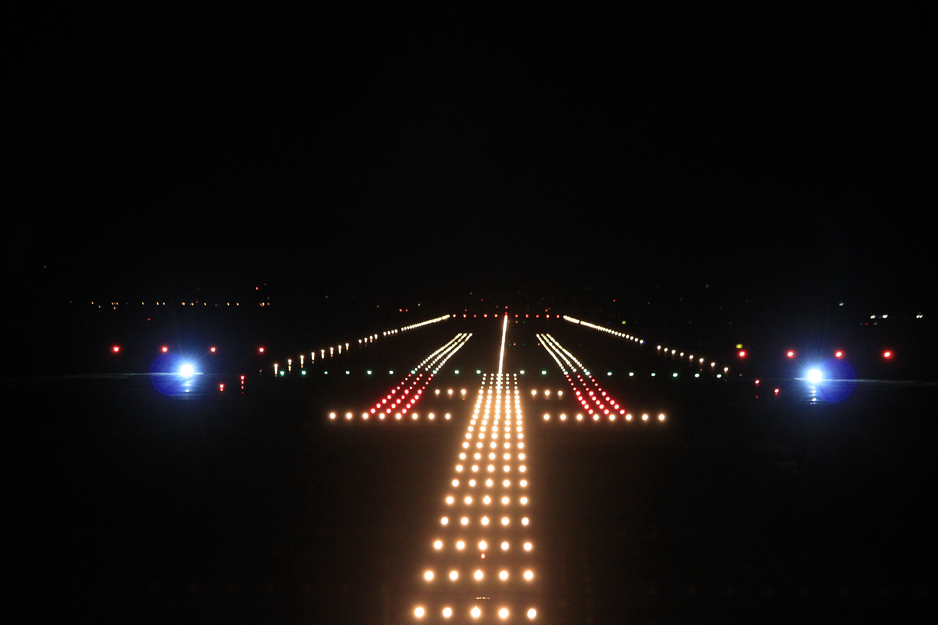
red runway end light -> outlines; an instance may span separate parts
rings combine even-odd
[[[887,359],[888,359],[892,358],[893,354],[892,351],[888,350],[887,350],[883,352],[883,357]]]
[[[219,384],[219,389],[220,391],[224,391],[224,384],[222,383]]]
[[[214,347],[210,347],[210,351],[211,353],[215,353],[216,352],[216,348]]]
[[[259,347],[258,351],[260,352],[258,353],[264,353],[264,347]]]
[[[162,345],[161,350],[163,353],[167,353],[168,352],[168,348],[167,346],[163,346]]]
[[[115,345],[115,346],[112,347],[112,351],[113,353],[117,353],[120,351],[120,347]]]
[[[834,355],[835,355],[836,358],[843,358],[843,354],[844,355],[842,350],[837,350]]]
[[[788,358],[792,358],[795,356],[795,352],[792,350],[788,350],[790,351],[787,351],[786,355]]]
[[[755,380],[755,385],[759,385],[760,384],[760,380],[758,379]]]
[[[774,390],[774,394],[777,396],[779,394],[780,390],[779,388],[775,388]]]
[[[738,356],[741,358],[745,358],[746,356],[746,352],[745,350],[741,350],[738,352]]]

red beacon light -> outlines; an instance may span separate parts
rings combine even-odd
[[[168,352],[169,348],[166,346],[162,346],[161,348],[161,352],[166,353]]]
[[[839,359],[842,358],[843,358],[844,354],[843,350],[836,350],[834,354],[835,357]]]
[[[893,356],[893,352],[890,350],[885,350],[883,353],[883,358],[887,359],[891,359]]]
[[[112,346],[112,352],[115,353],[119,353],[120,349],[120,347],[116,345]]]
[[[214,353],[216,352],[216,348],[214,346],[210,347],[210,353]]]
[[[738,355],[741,358],[745,358],[747,354],[748,353],[744,350],[739,350]]]
[[[258,350],[259,353],[264,353],[265,349],[264,347],[259,347]]]
[[[787,358],[794,358],[795,354],[795,351],[793,350],[788,350],[786,354]]]

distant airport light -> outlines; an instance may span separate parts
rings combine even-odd
[[[821,382],[823,378],[823,374],[821,370],[817,369],[812,369],[807,372],[806,378],[809,382],[813,384],[817,384]]]

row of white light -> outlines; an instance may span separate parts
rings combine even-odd
[[[620,332],[568,316],[569,315],[564,315],[562,318],[573,323],[608,333],[621,338],[625,338],[633,342],[644,344],[644,340],[638,338],[629,334]]]
[[[478,619],[483,616],[483,609],[476,604],[469,610],[468,615],[474,620]],[[501,607],[497,612],[498,617],[503,620],[507,620],[511,615],[511,610],[506,607]],[[455,615],[455,613],[451,607],[447,606],[442,609],[440,613],[446,620]],[[419,605],[414,611],[416,618],[421,619],[428,614],[426,609]],[[537,617],[537,612],[535,608],[529,608],[525,613],[529,620],[533,620]]]
[[[422,322],[401,327],[399,331],[403,332],[430,324],[439,322],[447,319],[451,317],[451,315],[447,314],[436,318],[426,320]]]
[[[483,374],[483,382],[454,468],[455,474],[451,482],[452,490],[443,499],[447,512],[440,520],[441,528],[457,532],[488,531],[492,528],[510,529],[518,522],[522,531],[529,527],[531,519],[522,513],[520,519],[510,514],[515,506],[527,507],[529,503],[527,472],[523,428],[517,374]],[[467,568],[469,581],[480,592],[490,593],[494,589],[487,585],[490,571],[492,580],[499,588],[517,578],[528,584],[535,579],[535,571],[528,566],[467,566],[452,565],[425,569],[421,575],[429,590],[436,587],[437,578],[442,577],[447,586],[460,583]],[[512,557],[512,540],[494,541],[484,535],[470,542],[458,535],[449,539],[437,538],[432,543],[433,553],[446,557],[457,556],[463,560],[476,557],[484,563],[486,556]],[[441,605],[432,610],[425,603],[414,607],[413,614],[419,620],[434,613],[448,619],[463,613],[475,621],[486,616],[482,604],[465,605],[459,611],[451,605]],[[514,609],[511,602],[495,601],[500,604],[493,613],[501,620],[509,620]],[[532,540],[521,539],[521,554],[529,554],[535,549]],[[536,619],[538,609],[527,606],[520,611],[529,619]],[[499,515],[485,510],[494,507],[507,511]],[[470,514],[477,504],[481,509],[481,516]],[[453,507],[459,507],[467,512],[452,514]],[[521,479],[513,480],[509,475],[522,474]],[[466,549],[474,541],[476,549]]]
[[[318,350],[321,360],[325,360],[327,351],[330,358],[342,354],[343,346],[347,353],[350,345],[349,341],[310,352],[310,363],[315,363]],[[431,319],[418,323],[391,330],[383,331],[381,336],[388,336],[448,319],[451,315],[447,314],[436,318]],[[377,333],[358,339],[358,344],[360,345],[372,343],[380,336]],[[299,357],[300,368],[304,367],[305,363],[305,354],[300,354]],[[287,359],[288,366],[288,370],[292,370],[292,359]],[[275,364],[275,370],[279,366]]]
[[[108,302],[103,305],[110,305],[115,308],[121,304],[118,302]],[[159,306],[166,306],[166,303],[157,301],[153,304]],[[196,301],[197,302],[191,302],[187,305],[195,306],[200,302]],[[214,303],[213,306],[218,307],[223,306],[219,303]],[[226,302],[224,305],[230,307],[230,302]],[[184,306],[188,304],[183,301],[180,304]],[[141,302],[141,306],[146,306],[145,302]],[[202,302],[203,306],[207,306],[207,302]],[[101,308],[103,304],[98,304],[97,307]],[[94,306],[95,302],[91,301],[91,305]],[[129,305],[129,302],[125,302],[125,305]],[[234,305],[239,306],[238,301]],[[261,305],[264,306],[263,302]],[[270,305],[268,302],[268,306]]]
[[[400,412],[394,413],[394,420],[401,421],[407,419],[413,421],[417,421],[420,417],[419,413],[414,412],[409,415]],[[354,419],[354,414],[351,412],[345,412],[345,418],[348,422]],[[371,415],[367,412],[361,412],[361,420],[368,421]],[[436,419],[436,413],[430,412],[425,417],[432,422]],[[386,417],[386,413],[382,412],[377,415],[378,421],[384,421]],[[329,412],[329,420],[335,420],[338,418],[336,412]],[[451,420],[452,416],[451,413],[445,413],[443,417],[446,420]]]
[[[669,348],[666,346],[657,345],[658,352],[668,356]],[[686,355],[683,351],[678,353],[677,350],[672,348],[670,351],[670,355],[674,356],[676,353],[681,359]],[[693,365],[695,357],[693,353],[688,355],[689,364]],[[705,358],[701,357],[698,360],[698,366],[703,367],[705,363]],[[710,365],[711,370],[713,370],[717,367],[717,363],[711,360]],[[723,373],[728,372],[729,368],[725,366],[723,368]]]
[[[458,333],[455,337],[429,355],[414,368],[410,371],[414,373],[422,368],[428,371],[432,369],[432,373],[437,373],[445,361],[450,357],[470,339],[472,335],[471,333]]]
[[[571,317],[564,315],[565,320],[593,329],[608,333],[618,337],[624,338],[637,343],[644,344],[644,340],[641,340],[634,336],[607,328]],[[663,354],[667,354],[669,350],[667,346],[657,345],[657,351]],[[706,358],[698,356],[697,366],[705,366]],[[695,357],[693,353],[688,355],[689,364],[694,364]],[[710,366],[711,370],[716,369],[717,365],[716,361],[711,361]],[[674,355],[679,351],[675,349],[670,349],[670,355]],[[686,355],[682,350],[678,355],[682,358]],[[723,373],[728,372],[729,367],[723,367]]]
[[[591,417],[591,419],[586,419],[582,413],[576,413],[575,417],[570,419],[579,422],[592,420],[594,422],[600,421],[600,415],[594,413]],[[634,419],[632,413],[626,413],[624,417],[625,421],[630,422]],[[565,413],[561,413],[558,417],[559,421],[564,422],[569,418]],[[640,418],[642,422],[647,422],[650,418],[648,413],[643,413]],[[664,413],[658,413],[657,420],[661,422],[665,421],[666,417]],[[543,414],[543,421],[550,421],[552,416],[548,413]],[[613,422],[617,420],[615,413],[608,415],[608,419]]]
[[[572,353],[567,350],[550,334],[537,334],[536,336],[548,352],[552,355],[564,374],[565,375],[571,372],[575,372],[578,367],[589,376],[590,372],[586,368]],[[558,355],[565,361],[566,367],[557,358]],[[566,370],[569,366],[570,371]]]

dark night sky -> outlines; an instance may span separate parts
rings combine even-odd
[[[278,281],[308,290],[440,292],[464,288],[559,289],[612,283],[625,290],[669,282],[740,283],[790,296],[817,296],[818,290],[845,297],[921,306],[934,285],[935,251],[925,217],[935,198],[925,173],[934,169],[933,93],[925,43],[837,39],[825,27],[741,28],[689,36],[655,36],[605,23],[597,16],[577,22],[533,19],[523,31],[505,22],[481,30],[399,29],[383,21],[390,13],[339,28],[290,16],[267,16],[261,21],[188,15],[161,19],[106,13],[31,23],[22,36],[14,74],[13,175],[5,202],[15,216],[3,226],[6,275],[28,292],[39,265],[47,265],[68,288],[157,289],[166,284],[221,284],[244,279]]]

